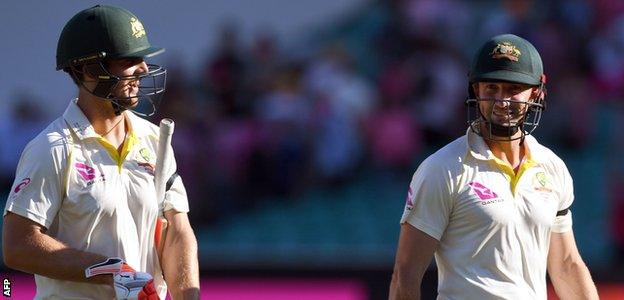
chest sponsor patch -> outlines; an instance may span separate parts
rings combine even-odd
[[[498,196],[495,192],[489,189],[489,188],[478,182],[471,182],[467,184],[471,187],[471,188],[473,192],[481,201],[481,205],[486,205],[492,203],[501,202],[504,200]]]
[[[94,168],[83,163],[76,163],[75,166],[78,173],[85,181],[89,181],[94,179],[95,177],[95,172]]]
[[[73,166],[75,166],[76,171],[85,182],[89,185],[93,184],[98,177],[94,168],[90,166],[83,163],[77,163]],[[104,173],[99,176],[100,181],[104,181],[105,180]]]

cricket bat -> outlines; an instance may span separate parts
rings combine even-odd
[[[166,189],[166,184],[172,174],[167,174],[166,167],[172,163],[174,156],[171,146],[171,141],[174,128],[174,120],[167,118],[161,120],[159,128],[160,130],[160,134],[158,144],[156,162],[154,176],[157,200],[159,207],[159,212],[162,212]],[[157,220],[154,238],[154,242],[159,260],[162,261],[162,253],[166,236],[168,223],[163,213],[159,215]]]

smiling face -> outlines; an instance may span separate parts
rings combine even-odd
[[[529,105],[534,99],[535,88],[529,85],[523,84],[499,82],[480,82],[475,85],[476,86],[479,109],[483,118],[492,123],[503,126],[514,126],[519,124],[525,116]]]

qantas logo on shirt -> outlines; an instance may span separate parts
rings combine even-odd
[[[31,179],[27,177],[26,177],[16,186],[13,192],[15,193],[15,194],[19,192],[28,185],[31,181]]]
[[[95,169],[90,166],[86,165],[82,163],[76,163],[75,166],[78,173],[85,181],[89,181],[94,179],[95,177]]]
[[[75,166],[77,172],[87,183],[87,185],[90,185],[94,183],[96,178],[96,172],[94,168],[83,163],[76,163]],[[101,174],[100,177],[103,182],[104,180],[104,174]]]
[[[481,200],[481,204],[484,205],[496,202],[501,202],[504,200],[499,198],[497,194],[482,184],[478,182],[471,182],[467,184],[472,188],[472,190],[477,196]]]

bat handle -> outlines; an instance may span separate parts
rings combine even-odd
[[[155,232],[154,241],[159,259],[162,259],[162,253],[164,248],[164,244],[166,237],[168,223],[167,219],[161,216],[159,216],[156,221],[156,227]]]

